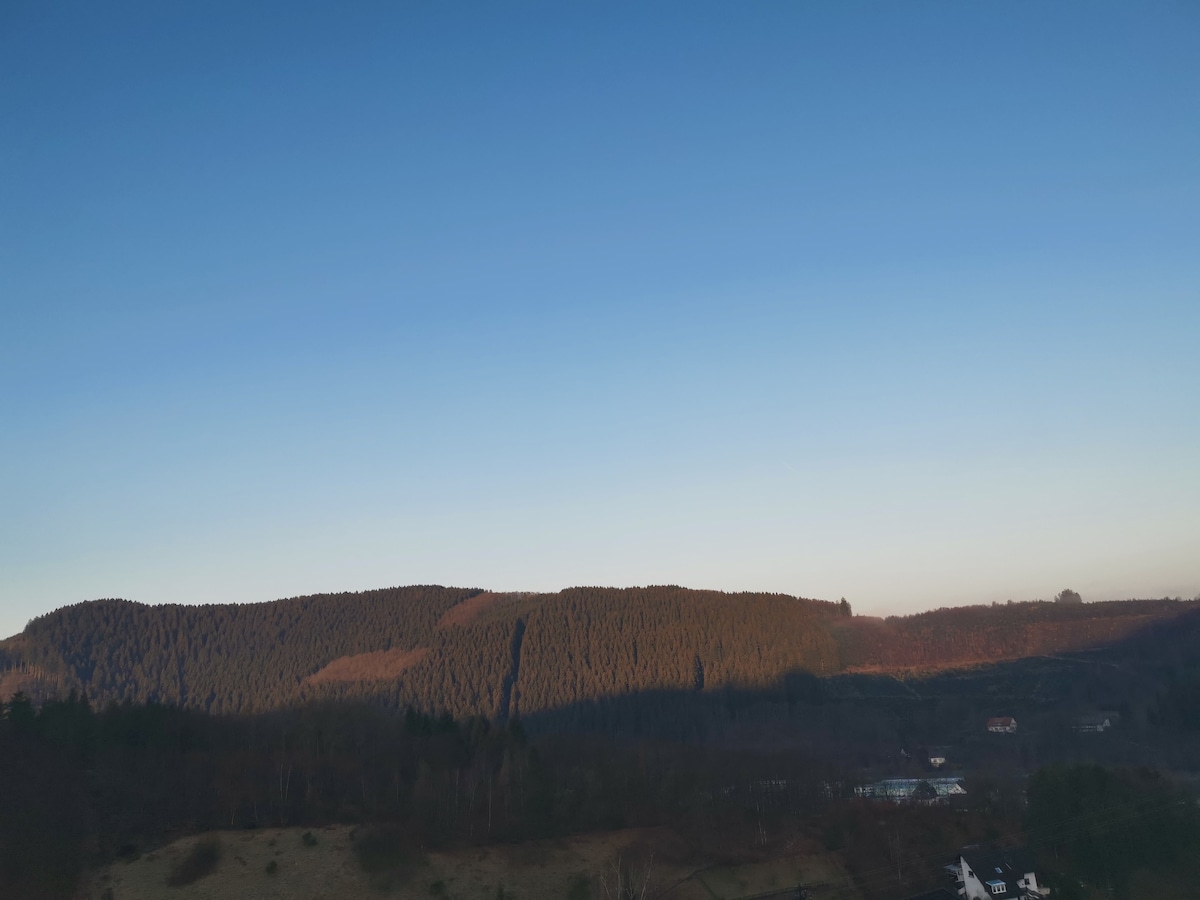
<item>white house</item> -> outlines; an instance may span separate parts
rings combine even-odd
[[[1015,719],[1009,716],[989,718],[987,722],[987,730],[992,733],[1007,734],[1015,734],[1017,731],[1017,724]]]
[[[968,900],[1041,900],[1050,893],[1038,883],[1031,854],[1023,848],[1004,850],[983,850],[975,848],[964,848],[955,863],[946,868],[955,876],[959,896]]]

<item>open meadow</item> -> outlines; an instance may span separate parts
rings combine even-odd
[[[344,900],[369,896],[456,900],[605,900],[618,894],[618,865],[624,885],[634,884],[636,896],[666,896],[677,900],[726,900],[815,881],[830,885],[821,895],[832,900],[859,900],[834,855],[806,846],[774,860],[732,863],[692,858],[677,836],[665,829],[631,829],[569,838],[437,852],[401,854],[368,872],[354,846],[364,839],[364,830],[342,825],[316,829],[288,828],[217,832],[184,838],[150,852],[129,856],[91,874],[82,893],[83,900],[158,900],[165,897],[193,900]],[[173,885],[169,883],[198,845],[213,847],[219,847],[212,870],[187,884]]]

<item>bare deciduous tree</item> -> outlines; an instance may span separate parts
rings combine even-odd
[[[653,855],[649,856],[644,865],[640,867],[632,863],[627,863],[622,855],[618,855],[612,866],[612,872],[600,875],[600,881],[608,900],[646,900],[653,861]]]

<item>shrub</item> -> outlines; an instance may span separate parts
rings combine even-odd
[[[417,867],[425,863],[424,856],[397,826],[384,825],[365,829],[354,841],[354,852],[362,868],[371,878],[372,884],[378,888],[391,889],[409,880]],[[432,885],[429,892],[434,893]]]
[[[220,860],[221,850],[219,839],[215,835],[199,839],[186,856],[173,866],[167,880],[167,886],[181,886],[190,884],[215,871]]]
[[[571,878],[567,896],[569,900],[587,900],[590,896],[590,880],[585,874],[577,874]]]
[[[270,860],[266,866],[266,873],[269,875],[275,875],[278,871],[278,864],[276,860]]]
[[[302,841],[305,847],[310,847],[314,846],[318,843],[316,836],[310,831],[306,831],[302,836]]]

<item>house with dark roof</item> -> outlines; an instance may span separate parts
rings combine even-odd
[[[942,797],[939,795],[938,790],[927,781],[923,781],[915,787],[908,798],[908,802],[924,805],[934,805],[944,801]]]
[[[1097,713],[1078,716],[1072,722],[1073,730],[1079,733],[1101,733],[1113,727],[1113,723],[1111,717],[1103,713]]]
[[[1017,732],[1017,722],[1012,716],[990,717],[987,722],[987,731],[994,733],[1003,733],[1012,734]]]
[[[1042,900],[1046,895],[1044,888],[1038,883],[1031,854],[1024,848],[999,850],[970,847],[962,850],[955,864],[947,867],[955,876],[959,896],[968,900]]]

